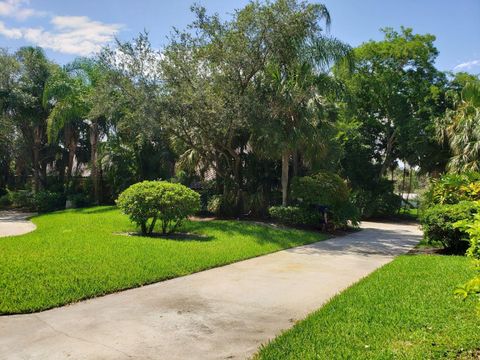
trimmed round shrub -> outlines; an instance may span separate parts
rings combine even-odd
[[[139,226],[143,235],[152,234],[155,227],[156,221],[160,222],[163,234],[172,233],[180,226],[182,221],[199,210],[200,206],[200,195],[196,192],[181,184],[170,183],[165,181],[144,181],[131,186],[121,193],[116,202],[118,206],[125,214],[129,216],[130,220]]]

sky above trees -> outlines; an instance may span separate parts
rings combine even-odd
[[[65,63],[80,55],[89,55],[117,37],[123,40],[129,40],[144,30],[148,30],[153,46],[160,47],[167,42],[166,38],[174,26],[181,29],[191,22],[193,16],[189,10],[193,0],[158,1],[150,0],[131,1],[127,0],[81,1],[47,0],[0,0],[0,45],[14,50],[23,45],[38,45],[44,47],[50,57],[61,63]],[[480,28],[477,21],[480,16],[480,2],[476,0],[460,0],[453,2],[445,0],[411,0],[397,1],[371,0],[360,1],[354,0],[323,0],[333,18],[331,30],[332,35],[354,46],[370,39],[379,40],[384,36],[379,29],[387,26],[397,28],[402,25],[413,28],[416,33],[431,33],[437,36],[436,46],[440,52],[436,64],[440,70],[467,71],[473,73],[480,73]],[[246,4],[248,0],[203,0],[198,2],[207,8],[209,12],[217,12],[223,16]]]

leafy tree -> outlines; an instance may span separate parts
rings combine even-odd
[[[28,156],[34,179],[34,188],[36,192],[46,186],[47,178],[47,164],[53,157],[49,159],[46,132],[48,112],[42,105],[43,93],[48,79],[54,67],[47,59],[42,49],[37,47],[23,47],[18,50],[10,62],[11,67],[4,70],[3,79],[9,79],[8,90],[2,93],[3,115],[8,117],[22,136],[24,143],[29,152]],[[8,74],[9,68],[12,72]]]
[[[162,55],[152,47],[146,33],[142,33],[131,42],[117,42],[114,47],[106,47],[98,58],[105,70],[105,80],[101,88],[97,92],[97,98],[98,112],[103,114],[109,121],[109,132],[102,155],[102,162],[110,179],[122,174],[123,178],[114,180],[115,184],[112,189],[116,195],[132,183],[143,180],[151,180],[161,178],[170,178],[173,174],[175,156],[172,149],[171,140],[165,129],[161,97],[162,93],[160,63]]]
[[[313,115],[305,115],[314,112],[318,86],[327,83],[326,68],[333,62],[348,53],[348,47],[335,40],[322,35],[321,20],[331,21],[324,5],[315,5],[289,0],[280,0],[273,3],[263,4],[252,2],[243,9],[235,12],[231,21],[222,22],[217,15],[207,16],[204,8],[194,7],[197,19],[191,26],[190,32],[178,32],[164,53],[165,57],[162,68],[166,86],[166,104],[171,131],[188,147],[182,158],[202,158],[198,163],[213,167],[224,181],[223,188],[225,193],[232,186],[238,207],[244,181],[242,173],[242,166],[248,149],[260,144],[264,145],[264,154],[273,151],[281,158],[283,153],[283,196],[286,203],[286,189],[288,185],[288,162],[293,149],[311,142],[307,135],[317,119],[313,120]],[[275,114],[267,114],[265,99]],[[252,139],[252,131],[256,131],[256,139]],[[269,137],[268,144],[261,137]]]
[[[446,82],[445,76],[435,68],[434,62],[438,52],[433,43],[436,38],[431,34],[422,35],[413,33],[412,29],[402,27],[400,33],[390,28],[384,29],[385,39],[381,41],[369,41],[355,49],[355,66],[351,75],[337,70],[337,75],[344,80],[350,93],[349,106],[344,116],[355,124],[362,137],[360,146],[370,148],[369,160],[379,165],[375,178],[380,179],[399,157],[413,166],[419,166],[425,171],[441,170],[445,162],[446,154],[435,140],[435,118],[445,110],[444,90]]]

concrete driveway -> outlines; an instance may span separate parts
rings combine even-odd
[[[35,214],[29,213],[25,213],[13,211],[0,211],[0,237],[19,235],[27,233],[32,231],[36,229],[36,227],[30,220],[29,222],[28,218]]]
[[[254,354],[259,346],[324,304],[328,299],[400,254],[409,251],[422,237],[416,225],[363,222],[363,231],[346,236],[287,250],[187,276],[35,314],[0,317],[0,359],[245,359]]]

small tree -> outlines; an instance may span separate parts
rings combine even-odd
[[[129,216],[130,220],[135,223],[140,227],[142,235],[147,235],[152,234],[157,221],[161,221],[162,234],[173,233],[180,226],[182,221],[190,215],[194,214],[200,207],[200,195],[196,192],[183,185],[171,183],[163,181],[144,181],[131,186],[121,193],[117,200],[117,204],[122,211]]]

